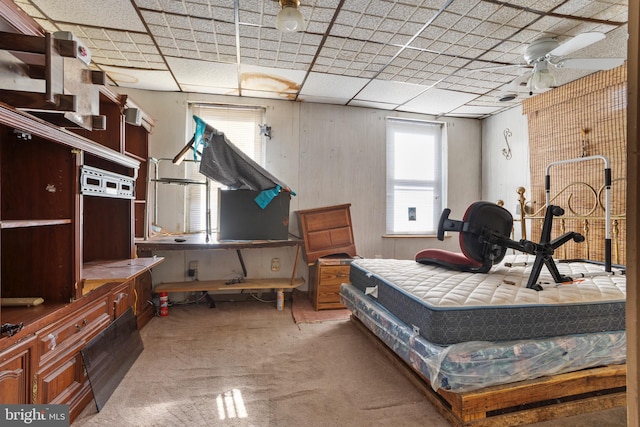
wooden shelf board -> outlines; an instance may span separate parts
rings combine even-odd
[[[291,278],[275,278],[271,279],[245,279],[242,283],[227,284],[225,280],[217,280],[197,281],[183,282],[163,283],[158,285],[154,288],[154,292],[186,292],[209,291],[232,290],[255,289],[286,289],[297,288],[305,283],[304,279],[300,278],[294,279],[292,284]]]
[[[86,263],[83,265],[82,276],[84,280],[84,285],[85,293],[104,284],[112,282],[123,282],[144,272],[150,269],[164,261],[164,257],[154,257],[107,261],[101,261]]]
[[[39,220],[33,219],[35,220],[4,220],[0,221],[0,228],[4,229],[15,228],[19,228],[34,227],[56,225],[67,224],[71,224],[71,219],[43,219]]]

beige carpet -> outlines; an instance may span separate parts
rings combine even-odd
[[[293,318],[296,323],[314,323],[338,320],[346,320],[350,318],[351,312],[347,309],[339,309],[315,310],[310,301],[306,292],[302,292],[294,289],[291,296],[292,300],[292,305],[291,309]]]
[[[247,302],[217,302],[217,308],[209,309],[206,304],[171,307],[167,318],[154,318],[141,332],[145,349],[101,411],[97,413],[94,405],[89,405],[72,425],[77,426],[190,426],[274,426],[414,426],[443,427],[448,425],[413,385],[392,366],[350,320],[297,324],[293,321],[290,307],[278,312],[271,303]],[[543,426],[624,426],[624,412],[620,409],[539,424]]]

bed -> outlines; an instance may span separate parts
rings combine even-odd
[[[475,390],[491,385],[503,384],[596,366],[626,363],[625,317],[625,275],[605,275],[582,279],[577,283],[557,285],[543,272],[541,280],[548,283],[541,292],[523,287],[530,259],[527,255],[508,256],[488,274],[450,271],[441,267],[424,265],[411,260],[365,259],[354,260],[351,265],[350,283],[341,286],[341,300],[364,325],[428,379],[435,391],[441,388],[455,392]],[[599,266],[583,262],[558,264],[562,272],[594,272]]]
[[[425,265],[413,260],[379,259],[356,259],[350,265],[350,283],[341,284],[341,302],[351,310],[354,321],[392,357],[396,359],[424,384],[425,392],[454,425],[513,425],[625,404],[626,344],[625,324],[626,282],[624,265],[576,259],[552,262],[560,275],[571,279],[559,284],[548,270],[541,270],[535,290],[527,286],[534,258],[531,254],[511,251],[486,273],[457,271],[436,265]],[[522,222],[527,219],[523,208]],[[563,217],[559,227],[565,227]]]

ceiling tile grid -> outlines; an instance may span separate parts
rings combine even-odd
[[[329,103],[440,115],[483,118],[516,105],[528,95],[549,89],[534,90],[527,83],[533,69],[523,58],[527,47],[542,37],[554,37],[561,45],[586,32],[607,33],[607,39],[571,53],[573,58],[626,57],[627,0],[423,0],[302,0],[299,8],[305,19],[303,30],[296,33],[283,33],[275,29],[275,18],[281,8],[276,0],[82,0],[13,0],[46,31],[69,31],[92,51],[92,67],[106,72],[112,84],[153,90],[184,91]],[[556,69],[549,66],[559,85],[594,71]],[[514,100],[503,100],[508,93],[516,94]]]

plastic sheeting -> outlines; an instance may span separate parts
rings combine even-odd
[[[261,191],[255,201],[262,209],[283,190],[288,191],[295,195],[286,184],[271,174],[227,139],[224,133],[217,130],[198,117],[193,115],[196,126],[193,144],[194,152],[202,151],[202,156],[199,171],[205,176],[222,184],[233,190],[248,190]]]
[[[428,379],[433,390],[443,389],[455,392],[471,391],[490,386],[554,375],[598,366],[622,364],[626,362],[626,331],[616,331],[563,336],[548,338],[499,342],[477,341],[465,342],[448,346],[441,346],[431,343],[419,335],[414,330],[351,284],[341,284],[341,300],[358,319],[411,367]]]

